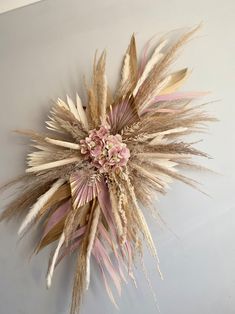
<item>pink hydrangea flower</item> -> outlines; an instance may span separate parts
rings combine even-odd
[[[94,166],[101,172],[107,172],[111,170],[116,171],[114,170],[119,169],[125,166],[130,156],[130,152],[126,144],[122,142],[122,137],[118,134],[114,135],[110,134],[108,127],[102,125],[98,130],[94,129],[89,132],[89,136],[84,139],[80,141],[81,153],[86,156]]]

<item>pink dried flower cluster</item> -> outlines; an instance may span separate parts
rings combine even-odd
[[[109,128],[105,126],[101,126],[98,130],[94,129],[89,132],[89,136],[84,139],[80,141],[81,153],[85,155],[100,172],[107,172],[111,170],[116,170],[121,168],[125,166],[130,156],[130,152],[125,143],[122,142],[122,137],[118,134],[114,135],[110,134]]]

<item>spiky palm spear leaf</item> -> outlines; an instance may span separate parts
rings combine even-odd
[[[183,140],[185,135],[203,129],[205,124],[213,119],[204,112],[202,107],[193,106],[192,100],[201,95],[196,93],[176,93],[188,75],[187,68],[169,74],[169,67],[179,49],[194,34],[196,28],[180,37],[178,41],[170,45],[166,39],[161,40],[148,58],[146,48],[142,59],[137,61],[136,43],[133,35],[123,61],[120,83],[112,99],[105,74],[106,53],[102,53],[99,59],[94,61],[92,85],[88,90],[88,101],[85,107],[77,94],[75,103],[69,96],[66,101],[59,99],[53,106],[47,124],[50,134],[40,134],[33,131],[18,131],[23,134],[31,137],[33,150],[28,156],[26,174],[11,183],[15,184],[21,182],[25,191],[9,204],[1,215],[1,219],[11,219],[15,214],[26,212],[26,216],[19,229],[19,235],[29,231],[31,226],[41,221],[44,221],[44,230],[35,252],[57,240],[57,247],[49,263],[47,279],[47,287],[51,285],[54,270],[63,257],[75,251],[77,255],[71,310],[71,314],[77,313],[85,290],[89,288],[90,276],[90,260],[93,255],[100,268],[108,295],[116,306],[116,302],[108,283],[107,275],[112,279],[119,294],[121,293],[121,282],[126,280],[126,274],[134,280],[132,268],[136,258],[141,257],[144,240],[157,263],[158,270],[161,276],[157,251],[140,206],[152,207],[152,192],[156,191],[165,194],[169,184],[174,178],[197,188],[197,182],[179,173],[180,166],[198,167],[191,160],[192,156],[208,156]],[[110,259],[110,251],[113,252],[114,260]]]

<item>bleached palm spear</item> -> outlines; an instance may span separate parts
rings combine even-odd
[[[89,287],[91,271],[89,259],[94,258],[99,265],[107,292],[112,302],[117,305],[109,285],[107,275],[112,279],[119,294],[121,294],[121,283],[129,275],[133,279],[132,265],[138,257],[142,259],[142,250],[144,241],[156,261],[160,276],[159,260],[155,246],[140,206],[151,207],[151,196],[154,191],[164,194],[172,179],[177,179],[196,187],[195,181],[179,173],[180,166],[196,166],[191,160],[192,156],[207,156],[182,139],[184,135],[203,129],[206,122],[214,120],[200,108],[192,105],[192,100],[201,95],[196,93],[176,93],[188,75],[188,69],[183,69],[170,74],[169,67],[181,46],[187,42],[197,29],[193,29],[180,37],[176,42],[169,44],[166,38],[160,41],[150,54],[146,48],[142,58],[138,61],[134,34],[124,57],[120,83],[113,97],[108,86],[105,71],[106,54],[102,53],[99,59],[94,63],[92,83],[88,90],[88,101],[84,106],[77,94],[75,103],[68,95],[66,101],[58,99],[51,110],[49,119],[46,123],[50,133],[43,134],[32,131],[20,131],[31,138],[33,150],[28,156],[26,174],[12,182],[16,184],[20,182],[25,191],[9,204],[1,215],[1,219],[9,219],[16,215],[26,211],[26,215],[20,226],[18,234],[22,235],[40,221],[44,221],[44,230],[35,252],[56,241],[57,246],[49,264],[47,279],[47,287],[51,286],[54,270],[63,257],[73,252],[77,254],[71,309],[71,314],[78,311],[84,291]],[[115,263],[109,257],[112,250]]]

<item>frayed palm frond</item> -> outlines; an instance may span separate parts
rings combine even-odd
[[[71,194],[73,201],[73,207],[76,208],[80,207],[94,199],[97,196],[98,192],[97,183],[100,179],[100,175],[96,174],[92,172],[91,173],[83,171],[79,171],[72,174],[70,180]]]
[[[16,132],[31,138],[31,150],[28,155],[26,174],[1,187],[1,191],[15,186],[20,186],[19,194],[9,203],[1,214],[0,220],[8,220],[19,214],[27,213],[19,229],[20,234],[31,231],[31,227],[41,223],[43,230],[34,252],[37,253],[50,244],[57,242],[48,267],[47,284],[50,288],[55,268],[66,255],[77,254],[70,314],[78,313],[85,290],[89,288],[91,272],[91,261],[93,257],[100,269],[106,291],[112,303],[118,308],[109,280],[113,281],[113,286],[120,296],[122,282],[126,282],[128,275],[135,282],[133,270],[134,265],[139,259],[151,290],[152,289],[143,260],[144,242],[154,258],[161,278],[163,277],[159,265],[158,253],[140,205],[149,208],[153,214],[153,192],[165,194],[172,180],[178,180],[200,190],[199,182],[184,175],[180,171],[182,167],[200,170],[208,170],[193,161],[193,157],[210,157],[194,147],[194,143],[186,142],[186,135],[204,131],[207,123],[215,121],[204,109],[204,105],[197,106],[193,105],[193,100],[205,94],[196,92],[177,92],[188,76],[189,70],[185,68],[171,73],[169,68],[178,51],[191,38],[197,28],[184,34],[176,41],[171,43],[166,36],[160,40],[148,58],[148,46],[145,47],[143,57],[138,60],[135,36],[132,36],[123,60],[120,82],[114,94],[108,86],[105,72],[106,52],[102,53],[99,58],[94,60],[92,81],[88,91],[88,101],[83,105],[80,98],[76,93],[76,102],[67,96],[66,101],[59,99],[53,104],[46,126],[49,133],[39,133],[30,130]],[[112,259],[109,252],[113,253]]]

